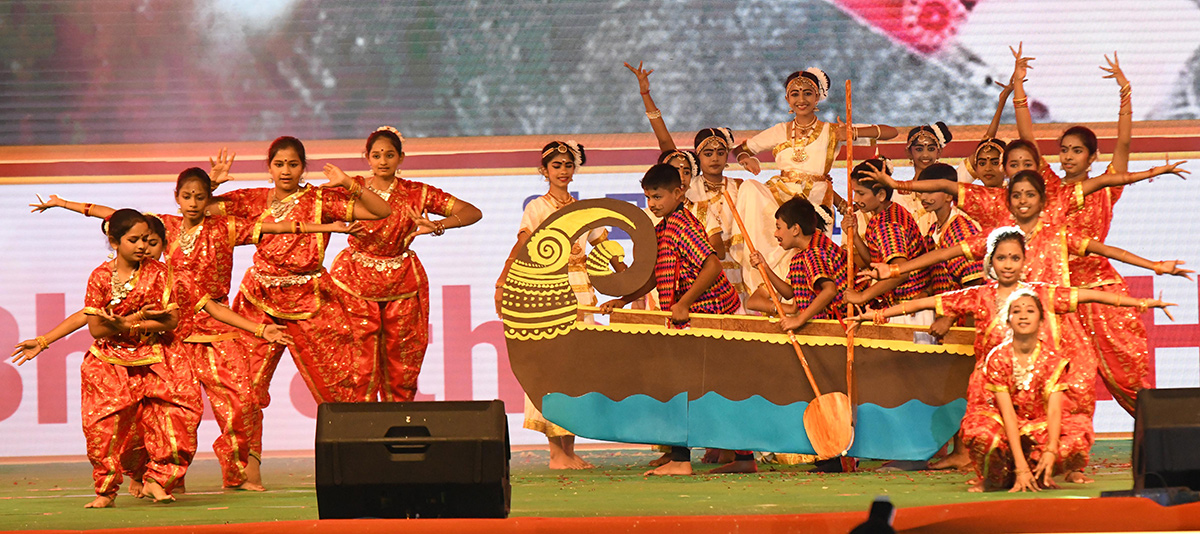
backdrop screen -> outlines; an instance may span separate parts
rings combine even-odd
[[[1117,50],[1136,91],[1135,119],[1200,118],[1196,92],[1200,79],[1200,4],[1192,0],[1121,1],[1117,0],[745,0],[558,0],[479,0],[474,2],[298,0],[0,0],[0,144],[31,144],[267,140],[286,132],[305,139],[356,138],[384,123],[415,136],[448,136],[636,132],[645,128],[637,85],[622,63],[644,61],[651,69],[655,96],[672,128],[694,131],[707,126],[759,129],[786,112],[781,83],[789,72],[818,66],[834,80],[854,79],[857,116],[869,121],[910,125],[942,120],[949,124],[987,124],[995,105],[993,80],[1008,80],[1013,65],[1008,46],[1021,43],[1036,60],[1027,87],[1038,119],[1070,122],[1115,120],[1118,100],[1114,82],[1101,79],[1104,54]],[[834,90],[823,116],[843,107],[841,90]]]

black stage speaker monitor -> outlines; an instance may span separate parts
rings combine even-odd
[[[326,403],[319,406],[315,442],[317,499],[320,519],[373,517],[382,518],[452,517],[505,518],[509,513],[511,491],[509,477],[509,440],[503,402],[497,401],[475,402]]]
[[[1132,463],[1135,493],[1147,488],[1187,487],[1193,490],[1200,490],[1200,388],[1180,389],[1143,389],[1138,393],[1135,418]]]

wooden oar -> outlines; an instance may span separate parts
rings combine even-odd
[[[854,327],[849,325],[846,329],[846,336],[847,360],[846,365],[847,395],[851,412],[850,417],[850,423],[852,427],[856,421],[856,412],[854,408],[856,388],[854,368]],[[856,277],[856,267],[854,261],[854,252],[853,235],[843,233],[843,244],[846,248],[847,258],[847,284],[852,284]],[[853,140],[848,140],[846,147],[847,197],[853,198],[852,174],[853,170]],[[848,130],[853,127],[852,116],[852,89],[850,80],[845,81],[846,121]],[[843,216],[855,217],[853,202],[847,202],[847,213]],[[854,315],[853,305],[847,302],[846,317]],[[851,444],[853,439],[853,434],[851,430]]]
[[[803,418],[804,429],[818,457],[824,459],[840,456],[848,449],[853,440],[853,432],[849,397],[839,391],[822,395],[805,356],[793,332],[789,330],[787,334],[806,375],[814,395],[813,401],[807,406]],[[743,241],[752,256],[756,252],[744,224],[729,193],[725,189],[724,197],[743,236]],[[782,306],[768,274],[766,264],[760,264],[758,268],[776,310],[780,317],[784,317]]]

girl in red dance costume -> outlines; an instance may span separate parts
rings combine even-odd
[[[400,166],[404,160],[403,139],[395,128],[384,126],[367,137],[365,154],[372,171],[370,178],[352,177],[353,183],[374,193],[389,205],[392,214],[383,219],[358,223],[360,229],[348,239],[348,246],[337,255],[330,273],[334,283],[346,294],[341,299],[351,320],[355,341],[361,348],[356,353],[360,359],[355,363],[356,383],[367,382],[367,398],[358,400],[413,401],[417,390],[417,380],[428,343],[429,303],[429,282],[423,266],[410,246],[418,235],[440,236],[448,229],[468,226],[480,220],[483,215],[478,208],[432,186],[399,178]],[[443,216],[435,222],[427,218],[427,212]]]

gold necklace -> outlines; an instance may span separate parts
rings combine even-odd
[[[134,289],[136,277],[140,268],[140,264],[133,269],[128,279],[121,283],[119,279],[115,259],[110,279],[112,298],[109,304],[111,306],[118,304],[127,297],[130,292]]]
[[[790,145],[793,150],[793,154],[791,158],[794,162],[800,163],[805,162],[808,158],[806,147],[819,137],[821,130],[818,119],[814,116],[812,121],[803,126],[798,125],[793,119],[790,140]],[[800,137],[803,137],[803,143],[800,142]]]
[[[299,203],[299,193],[303,193],[304,189],[300,189],[283,200],[278,200],[275,195],[274,190],[272,193],[271,202],[269,206],[269,210],[272,215],[277,221],[287,219],[293,210]]]
[[[1014,381],[1019,389],[1025,391],[1029,390],[1034,373],[1033,372],[1040,350],[1040,346],[1036,346],[1029,356],[1028,363],[1024,365],[1018,364],[1018,352],[1014,345],[1012,359],[1013,373]]]
[[[395,188],[398,179],[393,179],[385,190],[380,190],[370,185],[370,181],[367,182],[367,189],[375,193],[385,201],[389,201],[391,194]]]
[[[203,226],[203,222],[189,229],[181,231],[180,235],[178,239],[179,247],[184,253],[186,255],[190,256]]]
[[[567,200],[561,200],[557,198],[552,194],[548,192],[545,196],[549,199],[551,203],[556,209],[560,209],[574,202],[575,200],[573,196],[568,195]]]
[[[708,180],[707,178],[703,179],[705,191],[708,192],[720,192],[724,189],[725,185],[724,177],[722,177],[721,181],[713,183]]]

